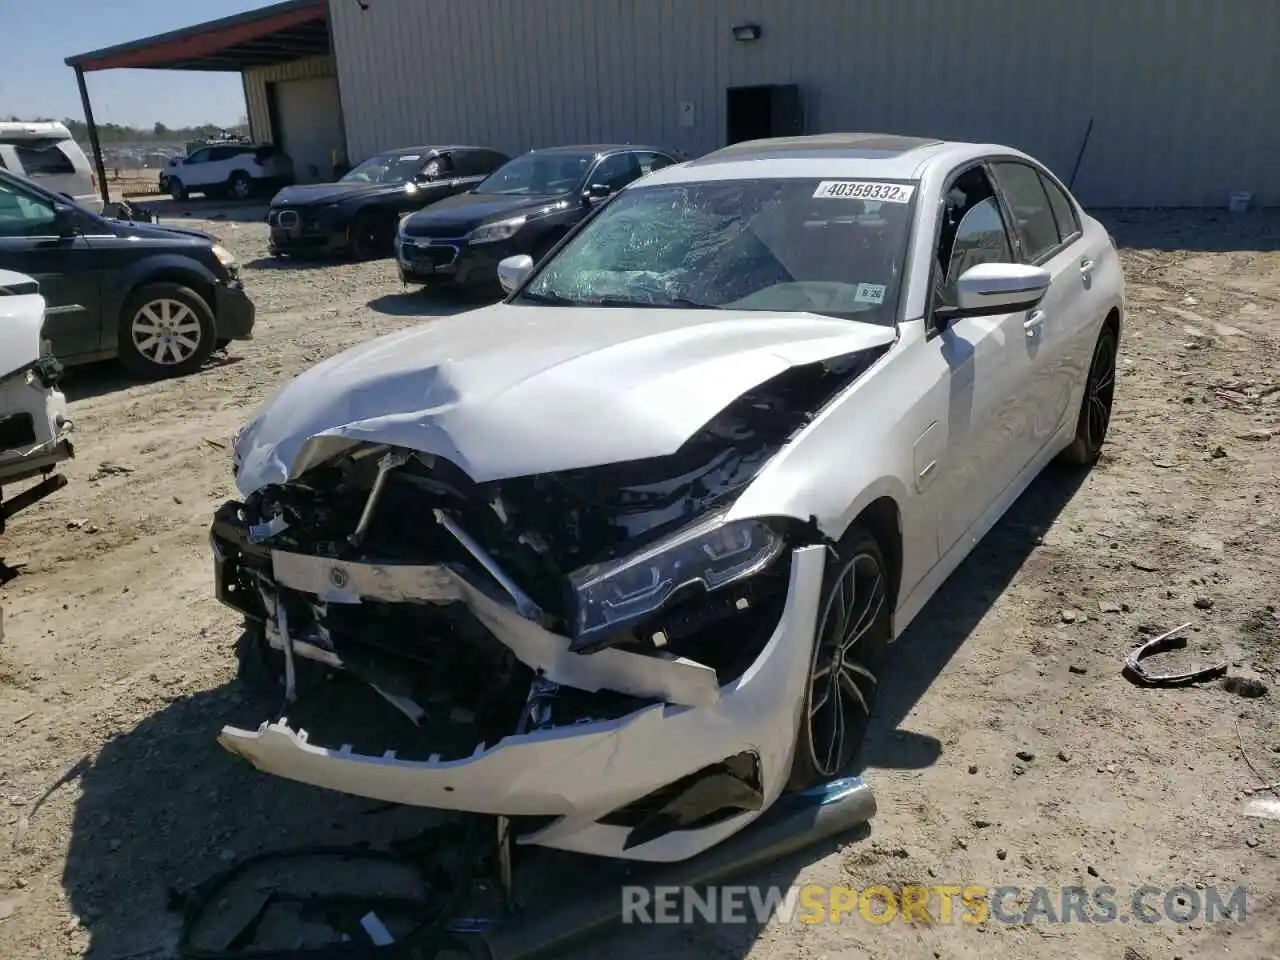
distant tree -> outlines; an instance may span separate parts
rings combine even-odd
[[[154,125],[153,129],[154,135],[157,139],[166,137],[169,132],[167,126],[161,122],[157,121]]]

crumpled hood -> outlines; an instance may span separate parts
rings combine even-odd
[[[384,443],[445,457],[479,482],[669,455],[741,394],[788,369],[884,345],[897,337],[893,328],[809,314],[772,314],[749,311],[581,308],[500,304],[388,335],[353,348],[314,367],[281,389],[236,439],[237,485],[244,496],[268,484],[283,483],[356,442]]]

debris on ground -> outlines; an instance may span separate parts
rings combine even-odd
[[[1195,670],[1164,674],[1152,674],[1141,663],[1146,658],[1155,655],[1185,648],[1187,644],[1187,639],[1179,634],[1190,626],[1192,622],[1187,622],[1142,644],[1130,652],[1125,660],[1123,671],[1130,680],[1142,686],[1155,687],[1185,686],[1216,679],[1226,673],[1229,664],[1225,661]]]
[[[1265,696],[1270,688],[1260,679],[1237,676],[1229,676],[1224,678],[1221,685],[1223,689],[1238,696],[1251,699]]]

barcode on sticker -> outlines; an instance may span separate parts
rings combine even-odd
[[[889,183],[865,181],[822,181],[814,193],[814,198],[841,199],[854,199],[896,203],[908,203],[914,193],[914,186]]]

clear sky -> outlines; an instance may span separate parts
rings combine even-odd
[[[269,0],[0,0],[0,116],[84,118],[73,70],[64,63],[66,57],[268,5]],[[112,70],[85,74],[96,121],[148,127],[158,120],[171,128],[208,123],[231,126],[245,113],[240,74],[143,70]]]

